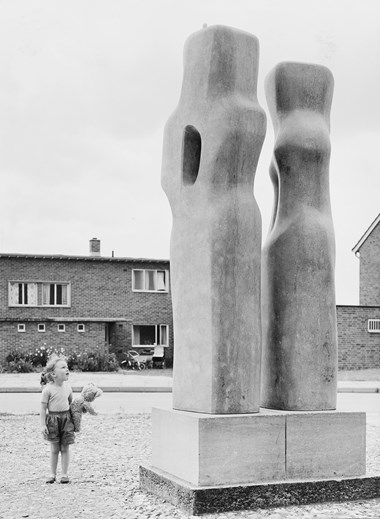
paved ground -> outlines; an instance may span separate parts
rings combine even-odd
[[[70,376],[69,381],[74,390],[83,386],[88,382],[93,382],[103,389],[116,390],[126,390],[138,388],[140,390],[155,390],[160,391],[171,390],[172,386],[172,370],[154,370],[135,371],[133,370],[114,372],[70,372]],[[18,374],[0,373],[0,392],[5,392],[8,390],[23,389],[40,391],[40,375],[37,373],[22,373]]]
[[[338,380],[343,381],[380,381],[380,369],[367,369],[366,370],[338,371]]]
[[[172,370],[154,370],[133,371],[133,370],[105,373],[70,372],[70,383],[74,390],[80,388],[87,382],[91,381],[106,390],[115,391],[126,391],[131,390],[150,391],[154,390],[159,391],[170,391],[172,387]],[[380,393],[380,369],[376,370],[344,371],[339,372],[338,379],[338,391],[343,392],[376,392]],[[40,391],[39,382],[40,376],[36,373],[25,373],[18,374],[0,373],[0,392],[19,389]]]
[[[185,519],[186,515],[169,504],[139,491],[138,485],[138,466],[149,461],[151,450],[151,423],[149,414],[87,417],[83,422],[83,430],[72,449],[71,481],[70,485],[47,485],[44,481],[48,473],[49,445],[40,438],[39,415],[0,416],[1,457],[0,482],[0,518],[5,519],[14,519],[26,517],[33,519],[57,519],[92,518],[137,519],[144,518]],[[276,519],[315,518],[380,518],[380,499],[341,504],[337,503],[281,508],[257,511],[234,512],[201,516],[207,519],[217,518],[232,519],[252,519],[265,518]],[[380,427],[368,424],[367,468],[369,473],[380,473]]]
[[[76,443],[72,448],[71,481],[69,485],[47,485],[44,481],[48,473],[49,455],[49,445],[40,438],[39,418],[37,413],[29,415],[0,415],[0,519],[14,519],[28,517],[32,519],[56,519],[93,518],[138,519],[143,518],[184,519],[188,516],[167,503],[140,491],[138,487],[138,468],[141,463],[149,463],[151,451],[151,425],[150,414],[127,415],[122,413],[111,415],[88,416],[83,421],[83,431],[77,437]],[[316,518],[348,519],[359,518],[380,518],[380,498],[372,500],[281,508],[256,511],[235,512],[201,516],[207,519],[253,519],[266,518],[275,519]],[[127,372],[119,374],[99,374],[98,377],[115,377],[101,380],[108,383],[112,379],[114,383],[143,384],[170,384],[171,373],[143,372]],[[370,422],[367,427],[367,474],[380,474],[380,422]],[[86,376],[93,380],[93,374],[71,373],[71,383],[85,383]],[[0,374],[0,384],[9,383],[8,375]],[[16,375],[18,385],[22,379],[27,384],[29,379]],[[376,381],[377,374],[372,373],[370,382]],[[31,381],[35,383],[35,373]]]

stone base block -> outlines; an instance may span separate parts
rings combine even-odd
[[[285,479],[285,417],[269,414],[260,416],[256,414],[244,415],[212,415],[199,413],[153,408],[152,413],[152,466],[196,485],[216,485],[254,482]]]
[[[287,413],[286,418],[286,479],[322,478],[360,476],[366,474],[366,413],[323,412],[319,413]]]
[[[365,474],[365,438],[366,434],[365,413],[344,413],[332,411],[320,412],[298,412],[263,410],[259,413],[244,415],[214,415],[172,410],[152,409],[152,467],[196,486],[235,485],[314,478],[357,477]]]
[[[380,498],[380,476],[301,481],[268,483],[245,485],[209,487],[197,487],[154,468],[140,466],[140,489],[152,493],[178,507],[190,515],[197,515],[248,509],[252,510],[273,507],[296,505],[302,505],[320,502],[337,502],[376,498]]]

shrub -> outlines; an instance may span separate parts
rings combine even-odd
[[[29,354],[31,361],[34,367],[45,367],[49,358],[51,354],[56,353],[54,354],[60,355],[64,354],[64,349],[62,348],[59,349],[50,347],[46,347],[46,344],[36,348],[33,352]]]
[[[12,350],[6,357],[6,363],[3,367],[3,371],[14,373],[27,373],[37,371],[37,368],[45,367],[48,357],[54,352],[60,354],[58,350],[41,346],[33,351],[26,352],[19,350]]]
[[[8,354],[6,358],[6,364],[4,367],[4,372],[19,373],[24,373],[33,372],[34,368],[29,355],[19,350],[14,350]]]
[[[35,370],[31,361],[23,358],[20,358],[16,360],[11,360],[5,368],[5,371],[7,371],[11,373],[29,373],[35,371]]]
[[[105,355],[104,353],[103,367],[103,371],[118,371],[120,367],[119,361],[114,353],[106,353]]]
[[[78,354],[75,352],[71,352],[66,356],[67,360],[68,367],[70,371],[76,369],[78,369],[78,359],[80,356],[80,354]]]
[[[13,350],[7,355],[5,364],[2,368],[2,371],[14,373],[26,373],[36,371],[46,366],[47,360],[52,353],[59,355],[64,355],[64,348],[60,349],[42,346],[28,353],[18,350]],[[65,356],[70,370],[77,369],[81,371],[109,371],[118,371],[120,366],[115,353],[103,353],[98,351],[78,353],[74,351]]]
[[[76,355],[76,364],[79,370],[84,371],[117,371],[120,367],[119,363],[114,353],[101,353],[96,351],[94,352],[85,352],[81,354]]]

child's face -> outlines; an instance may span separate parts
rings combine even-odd
[[[55,381],[60,382],[62,382],[69,379],[69,370],[66,361],[62,360],[61,360],[56,363],[55,368],[53,374]]]

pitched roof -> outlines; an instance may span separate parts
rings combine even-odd
[[[378,224],[380,221],[380,212],[379,214],[366,231],[357,243],[352,250],[355,254],[357,253],[363,244]]]
[[[138,258],[126,257],[115,257],[93,256],[82,256],[60,255],[27,254],[9,253],[0,253],[0,258],[39,259],[62,260],[81,261],[104,262],[120,262],[143,263],[169,263],[169,259]]]

